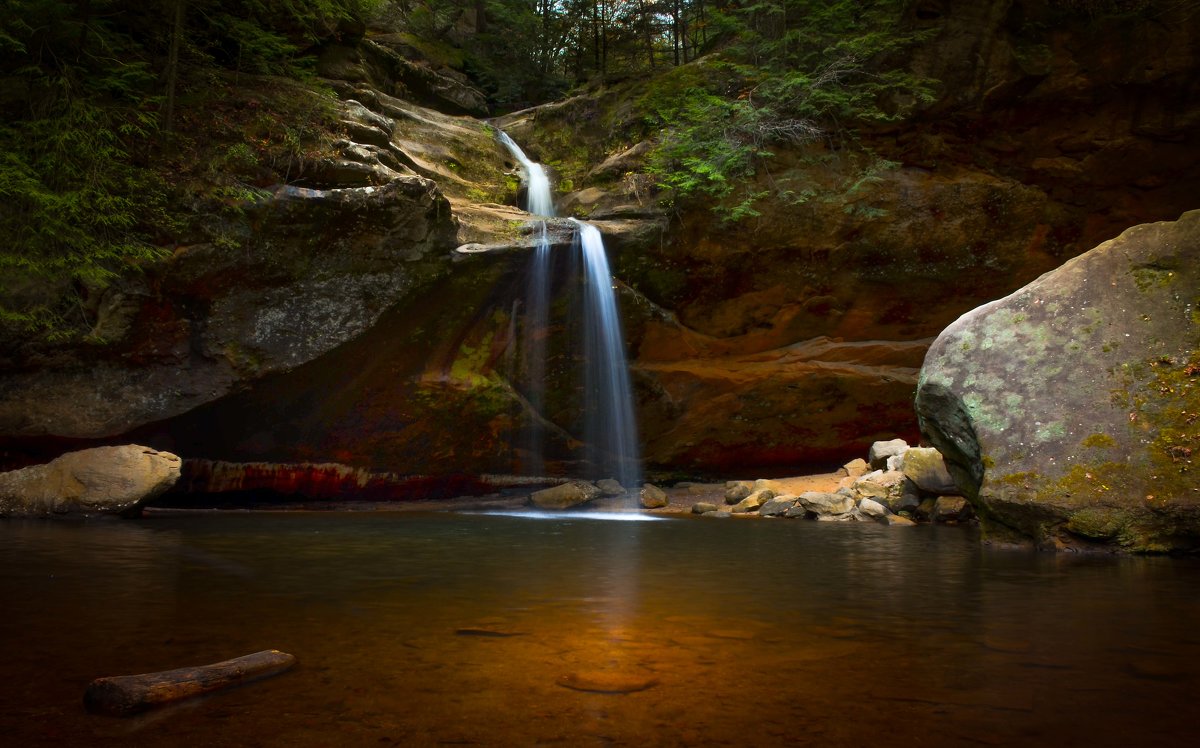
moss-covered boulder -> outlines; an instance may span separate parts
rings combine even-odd
[[[1137,225],[1004,298],[966,314],[944,331],[931,347],[921,372],[916,403],[923,433],[944,455],[960,486],[979,512],[987,537],[998,541],[1031,540],[1048,547],[1101,547],[1139,552],[1191,551],[1200,548],[1200,488],[1195,471],[1200,449],[1200,211],[1191,211],[1177,221]]]

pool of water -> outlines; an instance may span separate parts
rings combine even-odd
[[[981,549],[969,529],[702,518],[640,523],[470,514],[301,513],[165,515],[135,522],[0,521],[0,744],[149,746],[624,745],[1163,745],[1181,742],[1193,732],[1200,662],[1200,564],[1193,560],[1039,555]],[[87,715],[80,700],[90,679],[213,662],[271,647],[295,654],[299,665],[281,676],[128,719]]]

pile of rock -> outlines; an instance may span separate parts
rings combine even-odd
[[[529,499],[529,504],[540,509],[559,510],[573,508],[598,501],[603,498],[617,499],[629,496],[629,492],[615,479],[603,479],[593,483],[581,480],[573,480],[532,493]],[[668,503],[668,498],[665,492],[647,482],[637,493],[638,504],[641,508],[652,509],[665,507]]]
[[[754,481],[731,481],[726,484],[725,499],[728,514],[756,514],[760,516],[815,519],[821,521],[875,521],[890,525],[911,525],[919,521],[950,523],[968,520],[972,517],[970,504],[962,497],[947,469],[941,454],[933,448],[911,447],[901,439],[873,443],[866,460],[857,459],[840,468],[844,476],[835,492],[808,491],[795,495],[784,492],[781,482],[762,479]],[[722,513],[722,508],[710,503],[696,503],[691,510],[697,514]]]

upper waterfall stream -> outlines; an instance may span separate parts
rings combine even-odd
[[[640,455],[630,379],[617,301],[601,232],[593,225],[571,218],[576,228],[575,243],[583,260],[585,287],[583,306],[584,425],[588,460],[593,478],[614,478],[633,495],[641,486]],[[552,284],[549,233],[543,219],[529,270],[525,302],[524,345],[527,377],[527,400],[536,413],[529,426],[527,472],[537,475],[544,471],[545,428],[538,422],[545,408],[546,342]],[[550,180],[543,166],[531,160],[507,134],[499,131],[498,138],[525,171],[526,211],[542,218],[555,216]]]

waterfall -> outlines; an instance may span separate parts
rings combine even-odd
[[[585,291],[583,295],[585,412],[584,417],[589,460],[596,478],[613,477],[634,496],[641,485],[641,468],[630,381],[615,293],[601,234],[593,225],[571,219],[577,228],[575,243],[583,257]],[[549,322],[549,298],[551,285],[549,240],[546,223],[543,219],[528,274],[523,345],[525,351],[528,392],[526,398],[535,412],[528,430],[526,472],[539,476],[544,469],[544,430],[539,421],[545,406],[546,332]],[[505,132],[498,132],[498,139],[525,170],[526,212],[549,218],[555,215],[549,179],[542,165],[533,162]]]
[[[594,225],[571,219],[577,225],[576,242],[582,251],[585,277],[584,309],[585,345],[585,418],[591,462],[595,469],[613,477],[631,493],[636,494],[641,485],[640,460],[630,378],[625,353],[623,337],[611,275],[601,233]]]
[[[523,467],[527,474],[538,476],[545,474],[544,455],[545,435],[541,420],[544,412],[545,393],[546,332],[549,322],[550,250],[547,226],[543,219],[529,267],[522,346],[525,353],[525,368],[528,380],[526,398],[533,413],[522,440],[526,457]],[[525,174],[526,198],[526,211],[537,216],[554,217],[554,207],[549,179],[542,165],[529,159],[520,147],[504,131],[498,131],[498,138],[522,167]]]
[[[549,179],[543,166],[530,160],[518,145],[504,131],[498,131],[498,139],[509,151],[522,167],[526,176],[526,211],[537,216],[553,217],[555,214]]]

